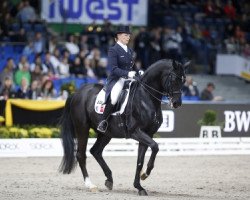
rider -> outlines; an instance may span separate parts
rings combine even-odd
[[[108,50],[108,64],[111,68],[111,73],[107,79],[106,88],[106,106],[103,114],[102,119],[97,128],[98,131],[105,133],[107,129],[108,125],[108,119],[113,110],[114,107],[118,100],[118,98],[122,90],[125,81],[129,78],[134,78],[138,70],[134,64],[133,55],[133,49],[128,48],[127,44],[129,43],[131,32],[129,26],[124,26],[122,25],[117,27],[117,31],[115,33],[116,44]]]

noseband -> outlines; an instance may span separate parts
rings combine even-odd
[[[172,82],[173,78],[172,80],[173,76],[174,76],[181,80],[183,84],[184,82],[185,84],[185,76],[180,77],[180,76],[173,72],[173,70],[169,73],[168,77],[167,77],[164,85],[167,85],[167,95],[164,95],[168,97],[168,98],[172,98],[174,94],[179,94],[183,93],[181,91],[181,89],[173,91]]]

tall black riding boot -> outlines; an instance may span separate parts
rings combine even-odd
[[[99,124],[97,128],[97,130],[103,133],[105,133],[107,129],[108,125],[108,119],[114,108],[114,105],[110,104],[112,103],[107,103],[103,114],[103,119]]]

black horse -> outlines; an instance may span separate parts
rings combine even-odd
[[[173,109],[182,105],[181,96],[181,89],[185,81],[185,69],[188,64],[183,64],[170,60],[163,59],[153,64],[145,71],[143,76],[132,83],[128,105],[125,110],[125,113],[120,116],[111,116],[109,120],[109,126],[105,134],[98,133],[96,142],[90,150],[91,153],[102,168],[107,179],[105,182],[106,187],[111,190],[113,187],[113,181],[112,172],[103,158],[102,153],[106,145],[110,142],[111,138],[121,138],[126,136],[120,133],[127,132],[131,138],[139,141],[137,167],[134,182],[134,187],[138,189],[139,195],[147,195],[146,190],[140,185],[140,178],[143,180],[149,176],[154,166],[154,162],[158,151],[158,144],[152,139],[154,134],[156,133],[162,122],[162,118],[161,101],[163,96],[168,96],[170,105]],[[76,159],[78,161],[84,178],[85,186],[90,189],[96,189],[97,187],[91,183],[86,167],[86,150],[89,134],[89,129],[93,128],[95,131],[102,116],[94,111],[94,105],[97,94],[101,90],[103,86],[99,84],[87,84],[82,87],[75,93],[67,99],[63,115],[61,121],[61,134],[64,152],[64,156],[60,167],[60,171],[66,174],[70,174],[76,165]],[[143,167],[145,154],[149,146],[152,150],[152,152],[145,172],[141,172]],[[121,120],[124,122],[122,127],[117,125]]]

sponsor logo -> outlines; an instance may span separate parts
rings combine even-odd
[[[45,149],[43,150],[53,149],[53,145],[50,143],[30,143],[30,145],[29,145],[32,150],[38,150]]]
[[[220,126],[201,126],[200,133],[200,138],[220,138],[221,136],[221,130]]]
[[[172,132],[174,129],[174,112],[172,111],[168,111],[164,110],[163,112],[162,110],[163,120],[163,121],[160,128],[159,128],[158,132]]]
[[[88,21],[92,21],[108,19],[108,20],[115,21],[124,20],[128,22],[132,22],[133,18],[136,13],[134,9],[135,6],[144,5],[148,2],[144,0],[57,0],[59,1],[53,0],[41,2],[45,5],[49,5],[48,10],[48,19],[54,19],[58,17],[58,14],[61,19],[65,18],[70,19],[74,21],[84,18],[86,23],[86,17]],[[44,7],[43,12],[47,12]]]
[[[18,144],[12,143],[0,143],[0,150],[12,150],[19,149],[19,148]]]
[[[225,119],[225,123],[224,132],[231,132],[235,131],[242,132],[248,132],[249,134],[250,120],[250,111],[224,111]]]

